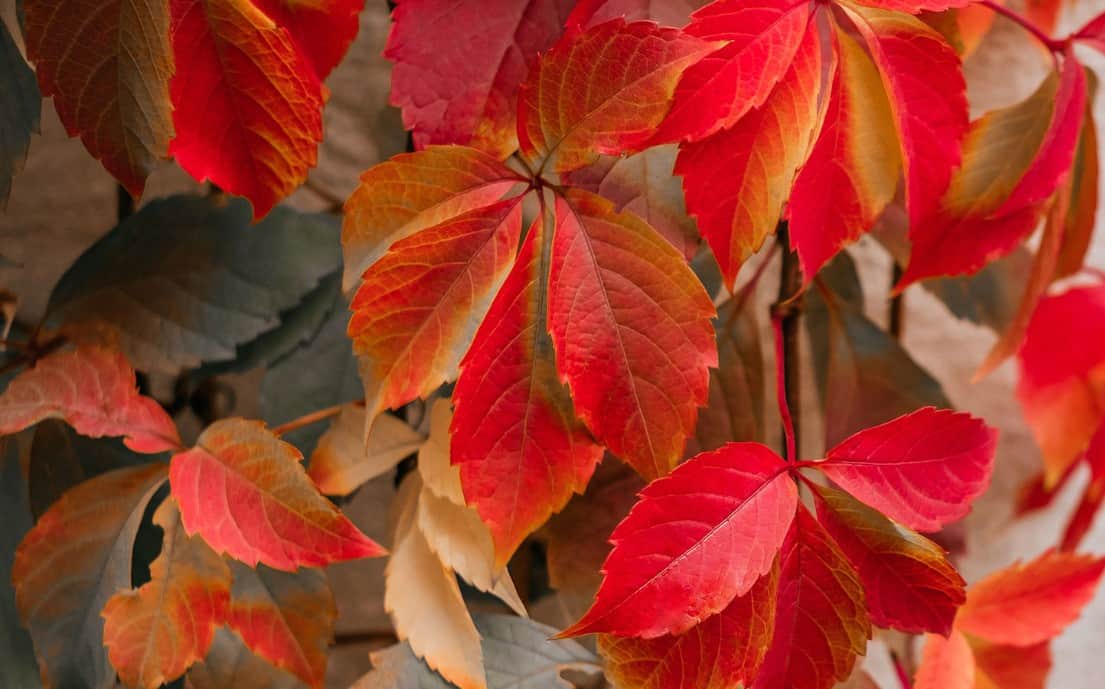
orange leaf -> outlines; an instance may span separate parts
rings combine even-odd
[[[26,0],[25,21],[28,57],[35,65],[43,96],[52,96],[58,113],[70,136],[80,135],[85,147],[135,196],[141,196],[146,178],[161,159],[166,158],[173,133],[168,81],[174,70],[168,5],[162,0]]]
[[[329,644],[332,640],[337,611],[327,578],[321,570],[304,569],[291,573],[280,572],[261,566],[255,569],[232,561],[231,568],[234,578],[227,620],[228,626],[239,634],[247,647],[276,666],[287,670],[315,689],[320,689],[324,683]]]
[[[314,73],[320,81],[325,79],[345,55],[358,32],[360,11],[364,8],[366,0],[251,0],[276,23],[286,29],[307,58]]]
[[[587,192],[574,190],[556,200],[556,226],[552,246],[548,301],[549,327],[556,350],[558,371],[570,387],[578,416],[610,451],[650,479],[667,474],[682,457],[684,442],[694,431],[697,410],[707,399],[710,367],[717,366],[716,342],[710,321],[715,312],[708,296],[680,254],[652,228],[631,213],[615,213],[610,202]]]
[[[399,155],[364,172],[361,176],[360,185],[345,203],[342,239],[345,262],[344,289],[351,289],[369,267],[382,257],[395,242],[478,208],[489,206],[503,197],[511,188],[525,180],[490,156],[476,149],[453,146],[436,146],[417,153]]]
[[[384,408],[397,408],[420,397],[426,397],[444,383],[455,379],[462,356],[513,261],[522,225],[521,196],[470,211],[400,241],[364,273],[362,284],[349,307],[353,313],[348,328],[365,386],[367,414],[370,419]]]
[[[657,27],[654,23],[614,20],[585,31],[571,30],[553,49],[541,56],[519,93],[519,113],[518,132],[522,154],[532,163],[551,168],[561,173],[582,167],[596,160],[600,154],[616,155],[644,148],[665,115],[681,73],[717,46],[674,29]]]
[[[103,639],[113,665],[126,686],[154,689],[181,676],[193,663],[204,658],[212,642],[215,630],[225,622],[230,591],[230,572],[223,560],[198,537],[189,537],[181,526],[176,505],[169,497],[158,508],[152,520],[164,531],[162,551],[150,566],[151,580],[139,588],[115,593],[101,611],[105,622]]]
[[[383,549],[360,532],[335,506],[318,492],[303,469],[299,451],[277,437],[260,422],[226,418],[209,426],[199,437],[195,447],[172,457],[170,472],[172,493],[179,503],[182,521],[189,534],[199,533],[212,547],[252,566],[261,562],[279,570],[293,571],[300,566],[320,566],[339,561],[383,555]]]
[[[147,504],[165,480],[165,465],[154,464],[112,471],[80,484],[63,495],[39,520],[20,545],[15,555],[12,577],[19,612],[32,637],[45,689],[78,686],[100,687],[113,685],[116,677],[103,644],[104,620],[99,616],[109,597],[131,585],[132,552],[138,528]]]
[[[914,689],[975,689],[975,663],[972,651],[964,635],[958,631],[953,631],[948,638],[933,634],[926,635],[924,648],[914,684]]]
[[[322,492],[328,495],[347,495],[366,482],[390,470],[404,458],[416,452],[423,441],[422,436],[398,418],[389,414],[381,414],[372,422],[366,443],[365,430],[369,427],[364,406],[357,404],[343,406],[340,414],[320,439],[310,458],[308,474]]]
[[[1044,642],[1028,647],[992,644],[982,641],[972,640],[971,644],[974,655],[976,673],[974,689],[1045,689],[1052,664],[1050,642]]]
[[[1105,560],[1082,554],[1049,551],[1029,563],[1017,563],[974,584],[969,589],[966,603],[959,612],[956,627],[992,642],[1025,646],[1037,644],[1055,637],[1078,618],[1083,608],[1094,595],[1105,568]]]
[[[208,179],[227,191],[247,198],[253,203],[254,219],[265,216],[274,205],[301,184],[317,160],[317,146],[322,137],[322,93],[320,81],[289,33],[249,0],[171,0],[173,45],[177,68],[170,85],[176,134],[169,151],[183,168],[199,181]]]
[[[0,435],[11,434],[47,418],[62,418],[80,434],[93,437],[110,436],[125,436],[125,445],[138,452],[156,453],[181,447],[179,436],[173,421],[155,400],[143,396],[137,391],[134,371],[121,353],[95,346],[81,346],[74,350],[57,352],[38,361],[33,369],[26,370],[14,379],[0,396]]]

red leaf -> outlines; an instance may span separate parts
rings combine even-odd
[[[1020,374],[1016,393],[1024,411],[1025,418],[1042,451],[1045,468],[1045,487],[1051,488],[1082,454],[1104,418],[1101,403],[1105,389],[1105,285],[1096,284],[1072,288],[1060,294],[1046,297],[1039,302],[1028,328],[1019,354]],[[1076,347],[1069,346],[1073,341],[1081,344]]]
[[[924,12],[942,12],[951,8],[962,8],[968,6],[970,0],[855,0],[858,4],[879,9],[899,11],[915,15]]]
[[[111,662],[126,686],[154,689],[181,676],[194,663],[203,659],[212,643],[216,629],[225,622],[230,592],[231,575],[224,561],[199,538],[187,536],[180,524],[177,506],[168,498],[155,512],[153,519],[164,531],[162,551],[150,566],[150,581],[135,589],[118,592],[109,599],[103,609],[104,626],[103,643],[108,649]]]
[[[1105,54],[1105,13],[1101,13],[1088,21],[1085,25],[1071,36],[1075,39],[1081,41]]]
[[[829,103],[819,137],[796,179],[788,205],[790,241],[797,253],[807,282],[845,245],[869,230],[895,194],[901,166],[900,154],[895,143],[897,136],[890,106],[877,70],[861,46],[834,23],[833,27],[838,60]]]
[[[975,689],[975,667],[974,656],[966,638],[958,631],[953,631],[948,638],[933,634],[925,635],[925,642],[913,689]]]
[[[726,40],[727,44],[687,69],[678,83],[670,111],[656,136],[657,141],[696,141],[733,126],[746,114],[763,105],[776,85],[785,75],[800,48],[811,17],[812,4],[803,0],[720,0],[698,11],[684,30],[687,34],[711,41]]]
[[[717,46],[674,29],[657,27],[654,23],[614,20],[585,31],[570,31],[560,43],[541,57],[519,93],[518,132],[521,150],[527,161],[562,173],[585,166],[597,159],[600,154],[617,155],[643,149],[667,113],[676,84],[683,71]]]
[[[998,432],[968,414],[927,407],[872,428],[861,431],[844,440],[827,453],[827,459],[816,466],[853,495],[903,525],[923,531],[933,531],[965,515],[970,510],[970,502],[984,490],[990,477]]]
[[[416,147],[452,143],[471,145],[501,159],[517,149],[516,116],[517,87],[526,77],[530,60],[557,41],[573,3],[569,0],[463,0],[446,4],[434,0],[403,0],[393,12],[393,22],[384,55],[395,63],[392,75],[391,104],[401,108],[404,125],[412,131]]]
[[[910,633],[934,632],[946,635],[950,633],[957,609],[966,600],[965,582],[949,561],[941,547],[920,535],[896,524],[839,490],[818,485],[815,490],[818,519],[854,566],[865,591],[867,609],[874,624]]]
[[[135,196],[141,196],[147,178],[160,160],[166,158],[173,133],[168,82],[173,69],[169,27],[169,12],[164,0],[104,0],[92,3],[70,0],[29,0],[25,1],[27,56],[34,64],[43,96],[53,97],[57,112],[70,136],[80,135],[85,147]]]
[[[353,313],[348,328],[365,386],[367,415],[371,419],[384,408],[396,408],[433,392],[440,385],[455,378],[459,363],[478,324],[483,320],[493,296],[512,265],[522,223],[521,196],[467,212],[394,244],[387,254],[364,273],[362,284],[349,307]]]
[[[974,584],[969,589],[966,603],[959,612],[957,628],[995,643],[1029,646],[1054,638],[1078,618],[1083,608],[1094,595],[1105,568],[1105,560],[1079,554],[1049,551],[1029,563],[1017,563]]]
[[[682,26],[686,24],[692,12],[710,1],[708,0],[579,0],[565,23],[569,27],[578,25],[584,28],[589,28],[612,19],[623,18],[628,21],[641,20],[653,20],[662,26]]]
[[[717,259],[728,284],[732,285],[741,264],[761,247],[766,237],[774,232],[798,170],[808,156],[820,120],[819,95],[823,66],[823,48],[816,23],[809,22],[794,60],[763,106],[750,112],[732,127],[700,141],[682,145],[675,172],[683,177],[688,211],[697,218],[701,230]]]
[[[252,566],[261,562],[279,570],[293,571],[300,566],[320,566],[339,561],[383,555],[384,550],[365,536],[314,487],[300,463],[302,455],[291,445],[278,439],[262,423],[226,418],[211,425],[200,435],[194,448],[173,456],[170,469],[171,492],[179,503],[182,521],[189,534],[199,533],[212,547]]]
[[[0,435],[15,433],[46,418],[62,418],[80,434],[92,437],[125,436],[124,443],[136,452],[155,453],[180,447],[179,435],[172,420],[154,399],[142,396],[137,390],[134,371],[121,353],[93,346],[82,346],[74,350],[57,352],[38,361],[33,369],[26,370],[16,377],[0,395]]]
[[[755,443],[731,443],[716,451],[696,456],[665,477],[655,480],[642,491],[640,500],[610,536],[614,546],[603,567],[605,577],[591,609],[560,636],[571,636],[597,632],[646,638],[682,633],[727,607],[735,598],[748,592],[757,580],[770,569],[790,525],[797,502],[795,483],[785,474],[786,464],[768,448]]]
[[[452,423],[451,462],[459,467],[464,495],[490,529],[496,547],[496,567],[505,564],[520,542],[553,513],[562,509],[573,493],[582,491],[603,453],[576,419],[570,397],[558,379],[553,360],[553,350],[546,323],[547,252],[551,234],[539,219],[529,232],[516,263],[496,297],[463,360],[453,397],[456,408]]]
[[[759,580],[745,595],[735,598],[724,610],[704,620],[681,635],[667,635],[651,639],[627,638],[603,635],[598,640],[599,653],[606,659],[606,677],[622,689],[725,689],[747,685],[754,679],[770,643],[775,624],[777,587],[779,572],[777,566]]]
[[[552,242],[548,301],[549,327],[561,376],[569,385],[579,418],[610,451],[650,479],[666,474],[680,460],[686,438],[693,433],[698,408],[707,398],[710,367],[717,365],[716,341],[710,320],[715,313],[710,299],[681,255],[652,228],[631,213],[615,213],[608,200],[576,189],[556,199],[556,228]]]
[[[800,505],[782,548],[778,600],[774,637],[752,689],[828,689],[851,674],[856,657],[864,653],[872,629],[864,606],[864,590],[855,572],[837,546],[804,506]]]
[[[968,129],[968,113],[965,83],[958,56],[939,33],[918,19],[898,12],[846,6],[844,10],[866,43],[884,80],[899,134],[905,183],[905,193],[911,228],[916,228],[935,210],[961,160],[963,139]]]
[[[976,673],[975,686],[979,689],[994,687],[1001,689],[1045,689],[1052,664],[1050,642],[1044,642],[1028,647],[991,644],[974,640],[972,644]]]
[[[176,70],[170,85],[176,134],[169,151],[183,168],[199,181],[208,179],[227,191],[251,200],[255,218],[260,218],[301,183],[317,160],[317,146],[322,137],[322,93],[319,79],[289,33],[248,0],[171,0],[173,42]]]
[[[1090,469],[1090,478],[1081,498],[1065,529],[1059,549],[1071,551],[1076,549],[1090,529],[1100,507],[1105,500],[1105,423],[1098,428],[1091,440],[1084,457]]]
[[[436,146],[417,153],[399,155],[364,172],[357,188],[345,204],[342,234],[342,242],[345,261],[344,290],[353,288],[366,270],[382,257],[395,242],[474,210],[491,205],[502,198],[512,188],[525,180],[493,158],[478,150],[456,146]]]
[[[334,599],[325,574],[316,569],[303,569],[293,573],[278,572],[264,567],[253,569],[238,563],[231,563],[234,579],[227,621],[228,626],[239,634],[248,648],[277,667],[283,668],[316,689],[320,689],[324,684],[329,645],[332,640],[334,624],[337,614]]]
[[[364,8],[366,0],[251,0],[278,25],[284,27],[309,61],[310,67],[320,81],[324,80],[344,56],[358,33],[360,12]]]

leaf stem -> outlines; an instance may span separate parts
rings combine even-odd
[[[889,304],[889,333],[895,340],[900,341],[903,333],[904,323],[904,292],[900,291],[892,295]],[[904,272],[897,262],[894,262],[892,271],[891,282],[891,290],[901,279]]]
[[[347,404],[339,404],[333,406],[314,411],[272,428],[271,432],[278,437],[300,428],[306,426],[337,416]],[[364,399],[357,402],[352,403],[364,405]]]
[[[800,294],[802,286],[800,268],[796,255],[790,250],[787,222],[779,222],[776,235],[782,258],[778,299],[772,307],[772,322],[775,342],[777,397],[783,428],[783,443],[786,449],[786,459],[790,462],[797,462],[800,436],[800,418],[797,404],[800,399],[799,327],[802,307]]]
[[[1070,39],[1059,40],[1053,39],[1044,32],[1032,21],[1019,13],[992,0],[979,0],[979,4],[1004,17],[1018,24],[1035,38],[1051,52],[1055,53],[1065,51]]]
[[[912,683],[909,675],[900,658],[896,652],[891,651],[891,657],[899,680],[903,689],[912,689]]]

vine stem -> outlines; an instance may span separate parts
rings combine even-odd
[[[279,437],[297,429],[337,416],[346,405],[344,404],[339,404],[312,412],[272,428],[271,430],[273,434]],[[352,404],[364,404],[364,400]]]
[[[904,321],[904,292],[893,293],[890,299],[888,316],[889,324],[889,332],[894,339],[900,341],[903,335]],[[893,266],[891,278],[891,291],[894,287],[901,279],[904,272],[900,266],[895,262]]]
[[[780,222],[777,228],[777,241],[782,257],[778,299],[772,307],[772,321],[775,342],[777,395],[779,410],[783,425],[783,443],[786,448],[786,459],[790,462],[798,462],[797,450],[800,445],[800,417],[797,404],[800,397],[799,327],[800,323],[802,278],[796,255],[790,249],[787,222]]]
[[[1026,17],[992,0],[979,0],[979,4],[1004,17],[1018,24],[1034,37],[1052,53],[1060,52],[1066,49],[1068,40],[1055,40],[1042,31],[1038,26]]]

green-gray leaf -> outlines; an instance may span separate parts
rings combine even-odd
[[[19,619],[11,579],[12,566],[16,548],[33,523],[27,496],[27,487],[22,474],[15,438],[0,438],[0,685],[6,689],[39,689],[41,684],[30,638]]]
[[[12,177],[21,169],[29,148],[31,134],[39,130],[41,98],[34,74],[22,56],[4,21],[0,20],[0,210],[5,207],[10,193]]]

